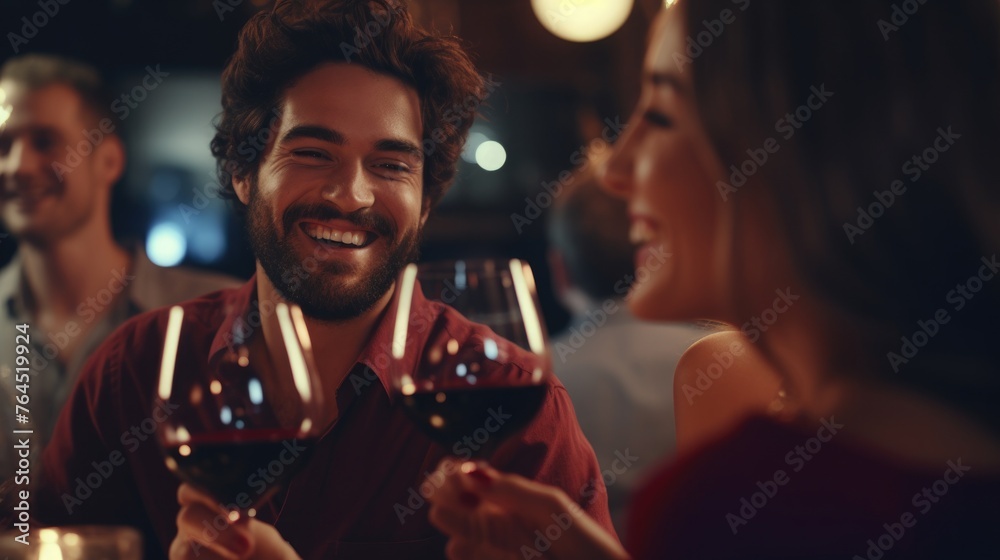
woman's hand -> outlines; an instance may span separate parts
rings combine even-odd
[[[228,513],[212,498],[196,490],[187,484],[182,484],[178,491],[178,502],[182,506],[177,518],[178,533],[170,547],[169,554],[171,560],[260,559],[270,559],[283,560],[300,558],[273,526],[251,519],[244,518],[232,524],[228,520]]]
[[[606,532],[560,489],[535,482],[516,475],[504,474],[482,464],[445,459],[430,479],[442,481],[440,486],[429,499],[432,505],[429,514],[430,522],[451,538],[445,551],[451,560],[497,560],[542,558],[559,559],[622,560],[630,558],[615,537]]]

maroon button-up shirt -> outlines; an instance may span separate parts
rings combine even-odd
[[[317,442],[311,459],[283,492],[258,511],[258,519],[273,524],[304,558],[443,558],[444,538],[427,522],[427,506],[420,485],[449,451],[431,442],[395,404],[387,369],[394,319],[386,315],[380,320],[369,343],[337,391],[339,419]],[[48,524],[115,524],[136,526],[145,534],[148,554],[164,555],[176,533],[178,479],[167,468],[153,432],[170,410],[154,410],[153,399],[169,311],[162,309],[135,317],[116,331],[90,359],[45,451],[33,513]],[[552,377],[542,409],[526,430],[500,448],[490,461],[498,468],[562,488],[605,528],[611,530],[604,483],[592,450],[579,428],[565,387]],[[223,350],[236,321],[259,325],[255,278],[239,289],[220,291],[186,303],[180,353],[207,374],[211,358]],[[487,327],[469,322],[449,308],[424,299],[417,290],[411,308],[414,315],[428,318],[420,344],[444,335],[459,340],[488,333]],[[532,371],[526,356],[514,356],[511,367]]]

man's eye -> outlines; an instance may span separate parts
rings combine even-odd
[[[410,171],[409,167],[405,165],[396,163],[382,163],[377,165],[377,167],[391,171],[396,172],[401,172],[405,173]]]
[[[292,152],[296,156],[308,158],[313,159],[322,159],[326,157],[324,153],[314,150],[296,150]]]
[[[654,111],[646,111],[643,118],[652,125],[664,128],[669,128],[673,126],[673,121],[667,116],[661,113]]]
[[[47,152],[54,146],[54,141],[52,137],[48,135],[38,135],[33,138],[32,143],[36,151],[44,153]]]

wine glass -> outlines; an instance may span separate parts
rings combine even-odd
[[[488,459],[504,441],[524,428],[534,417],[544,401],[551,372],[550,351],[537,300],[533,276],[528,265],[519,260],[478,259],[407,265],[400,275],[389,313],[395,319],[392,346],[392,380],[406,414],[433,440],[445,447],[451,454],[470,459]]]
[[[230,521],[256,516],[258,508],[282,488],[307,460],[323,426],[322,392],[302,311],[298,306],[279,302],[274,309],[279,329],[277,340],[266,343],[261,328],[245,332],[246,323],[236,322],[225,349],[206,364],[204,355],[183,352],[180,341],[185,312],[178,306],[170,309],[155,405],[169,411],[169,416],[157,426],[157,436],[168,468],[184,481],[211,495],[229,511]]]

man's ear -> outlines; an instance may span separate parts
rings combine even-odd
[[[422,206],[420,218],[419,222],[420,228],[423,228],[429,216],[431,209],[430,201],[425,197],[422,202]]]
[[[118,182],[124,171],[126,160],[125,150],[121,139],[115,134],[108,134],[98,145],[95,156],[97,164],[97,172],[102,184],[107,184],[109,189]]]
[[[249,190],[250,188],[248,176],[238,178],[233,176],[231,180],[233,185],[234,190],[239,200],[246,206],[249,204]]]

